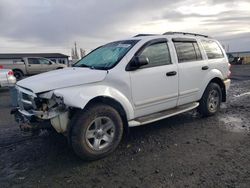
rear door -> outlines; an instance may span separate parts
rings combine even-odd
[[[198,43],[195,39],[189,38],[172,38],[176,50],[177,60],[178,58],[179,76],[179,94],[178,105],[180,105],[199,100],[199,92],[201,91],[202,85],[206,76],[208,69],[207,61],[204,58],[202,54]]]
[[[166,39],[155,39],[145,44],[134,56],[146,56],[149,60],[149,64],[145,65],[134,71],[130,71],[130,75],[132,92],[132,97],[135,108],[135,116],[138,117],[142,115],[150,114],[159,111],[175,107],[177,103],[178,95],[178,73],[177,64],[172,62],[167,41]]]

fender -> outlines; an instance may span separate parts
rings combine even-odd
[[[122,93],[116,89],[109,86],[101,85],[91,85],[93,84],[89,85],[74,87],[67,88],[55,90],[54,93],[56,96],[61,97],[63,98],[65,105],[72,107],[74,107],[83,109],[87,105],[89,101],[95,98],[100,96],[105,97],[109,97],[119,102],[125,111],[128,119],[129,120],[134,118],[134,110],[132,105],[128,98]]]
[[[199,100],[202,96],[207,86],[212,79],[216,78],[220,78],[222,80],[224,79],[223,76],[222,72],[220,70],[216,69],[211,69],[204,78],[203,81],[204,84],[202,85],[202,89],[201,87],[199,94],[198,92],[198,96]]]

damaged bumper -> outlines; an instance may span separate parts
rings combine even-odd
[[[30,91],[18,87],[18,107],[12,110],[11,113],[14,114],[16,121],[19,123],[21,130],[24,126],[24,129],[41,129],[51,127],[51,124],[55,128],[57,132],[61,133],[65,133],[67,129],[68,122],[69,122],[68,114],[68,109],[62,102],[62,100],[55,97],[48,99],[41,98],[35,94]]]
[[[11,110],[11,114],[14,115],[15,119],[15,120],[19,125],[20,129],[23,131],[30,131],[40,129],[48,129],[52,128],[49,120],[41,120],[34,115],[30,114],[26,112],[22,114],[18,108],[15,108]]]
[[[52,125],[52,127],[59,133],[64,133],[67,131],[67,127],[69,122],[69,115],[68,111],[63,111],[50,113],[46,113],[39,111],[28,112],[24,110],[20,110],[19,108],[16,108],[11,110],[11,115],[12,113],[15,117],[15,121],[19,124],[20,129],[26,131],[30,130],[43,129],[50,129]]]

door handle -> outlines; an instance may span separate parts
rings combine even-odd
[[[204,66],[203,65],[202,70],[208,70],[210,68],[208,66]]]
[[[167,71],[166,76],[174,76],[178,73],[175,71],[170,71],[172,72],[168,72]]]

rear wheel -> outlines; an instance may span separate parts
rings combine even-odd
[[[219,85],[215,83],[210,83],[207,87],[200,101],[200,104],[198,108],[199,113],[204,117],[209,116],[216,114],[216,113],[220,108],[220,106],[222,98],[222,93],[221,89]]]
[[[122,137],[123,131],[123,125],[122,120],[119,114],[113,107],[103,104],[98,104],[91,106],[86,110],[79,111],[75,118],[72,122],[74,123],[72,128],[71,139],[72,146],[76,154],[83,159],[92,160],[98,159],[104,157],[114,151],[120,142]]]
[[[14,76],[15,76],[17,80],[21,80],[23,77],[24,76],[22,71],[18,70],[13,70],[14,74]]]

